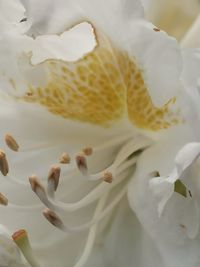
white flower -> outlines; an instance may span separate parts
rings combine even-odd
[[[0,39],[0,64],[1,106],[1,137],[5,136],[6,145],[1,141],[2,150],[0,156],[0,170],[7,179],[1,181],[1,190],[9,199],[7,207],[1,208],[1,222],[14,232],[22,228],[28,231],[37,258],[22,249],[23,254],[32,266],[89,266],[131,266],[135,264],[139,267],[147,266],[150,259],[152,266],[164,266],[165,258],[158,248],[154,238],[142,230],[141,226],[128,207],[126,197],[128,191],[129,203],[144,226],[146,231],[150,229],[143,222],[142,213],[149,216],[152,202],[146,203],[146,187],[141,186],[152,171],[171,170],[174,161],[170,154],[175,154],[185,143],[195,141],[194,126],[199,118],[190,119],[196,111],[193,101],[196,90],[198,73],[192,73],[193,78],[191,83],[191,70],[184,67],[186,62],[191,59],[191,54],[197,59],[193,52],[182,52],[174,39],[144,20],[142,4],[137,0],[131,1],[112,0],[103,5],[101,0],[55,1],[22,1],[25,9],[19,3],[10,7],[6,1],[0,0],[1,4],[5,9],[9,9],[13,16],[2,15],[2,25]],[[155,212],[150,219],[159,221],[156,201]],[[93,247],[94,251],[89,262],[87,262]],[[30,191],[30,187],[28,177],[34,194]],[[138,183],[138,176],[143,177]],[[166,161],[164,154],[167,150]],[[48,221],[58,228],[54,228]],[[179,256],[179,261],[184,264]]]

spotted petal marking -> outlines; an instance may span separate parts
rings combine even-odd
[[[44,106],[51,112],[64,118],[85,122],[107,127],[127,116],[133,124],[139,128],[151,130],[155,131],[168,128],[179,123],[180,119],[177,112],[171,112],[176,101],[176,97],[171,99],[161,107],[154,106],[147,87],[143,78],[142,70],[138,68],[135,60],[126,53],[114,48],[107,38],[101,36],[98,40],[98,44],[94,50],[76,62],[66,62],[58,60],[49,60],[45,62],[49,77],[48,83],[44,88],[40,87],[34,88],[30,85],[26,95],[21,98],[24,100],[33,103],[38,103]]]

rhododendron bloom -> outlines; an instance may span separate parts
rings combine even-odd
[[[192,213],[188,212],[191,191],[179,176],[170,184],[168,176],[176,166],[175,155],[184,152],[183,146],[192,142],[198,142],[197,126],[198,122],[198,72],[192,70],[194,65],[199,65],[198,51],[182,51],[176,40],[145,20],[143,8],[139,0],[111,0],[104,5],[101,0],[53,1],[26,0],[10,3],[2,0],[0,34],[1,135],[0,168],[2,174],[0,199],[1,205],[1,224],[13,232],[13,240],[22,252],[21,264],[26,263],[34,267],[46,266],[50,267],[83,266],[173,266],[173,261],[183,266],[194,266],[199,261],[197,236],[198,232],[198,201],[192,200]],[[167,210],[167,222],[164,211],[173,194],[180,200]],[[170,185],[170,189],[159,190],[158,181],[162,178]],[[180,256],[185,253],[190,243],[194,249],[187,254],[187,261]],[[179,247],[179,234],[184,240],[184,246]],[[169,224],[172,224],[172,238],[169,232]],[[191,163],[195,157],[189,153]],[[183,218],[184,210],[189,213]]]

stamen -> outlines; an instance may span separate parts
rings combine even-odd
[[[69,164],[71,160],[70,156],[66,153],[63,153],[60,158],[59,162],[62,164]]]
[[[51,210],[47,208],[46,207],[43,211],[43,214],[48,221],[53,225],[61,230],[65,231],[64,230],[64,228],[65,228],[63,223],[61,219],[60,219],[56,213]]]
[[[112,183],[113,179],[113,176],[111,172],[107,171],[104,173],[104,181],[108,183]]]
[[[19,248],[24,256],[28,262],[32,267],[41,267],[41,266],[34,255],[32,248],[30,244],[27,232],[24,230],[20,230],[16,232],[12,235],[13,240]]]
[[[5,137],[5,141],[8,147],[12,150],[16,152],[19,150],[19,146],[17,142],[11,134],[6,134]]]
[[[47,194],[52,198],[54,198],[54,194],[57,189],[59,182],[59,181],[61,170],[59,166],[54,165],[54,166],[51,167],[48,175],[48,181]]]
[[[104,182],[101,183],[91,191],[88,194],[78,201],[73,203],[63,203],[63,202],[52,199],[48,199],[50,206],[46,205],[49,207],[51,206],[51,209],[59,211],[67,211],[72,212],[82,208],[92,203],[102,196],[124,180],[127,176],[129,172],[130,172],[129,167],[134,166],[137,160],[137,157],[135,157],[131,159],[126,161],[122,164],[120,165],[118,170],[117,171],[118,176],[119,174],[119,178],[115,179],[108,187],[108,184]]]
[[[89,156],[92,155],[93,151],[92,147],[87,147],[83,149],[82,152],[83,152],[85,156]]]
[[[44,188],[39,181],[38,177],[34,175],[33,175],[29,177],[29,181],[32,189],[37,195],[37,191],[39,191],[39,190],[44,192],[45,194],[45,190]]]
[[[61,168],[58,166],[55,165],[51,167],[48,175],[48,182],[52,182],[54,186],[54,191],[56,191],[59,183],[60,174],[61,172]]]
[[[89,232],[85,247],[83,252],[80,258],[77,263],[76,263],[74,267],[83,267],[87,261],[87,259],[88,259],[93,247],[95,239],[97,227],[97,224],[96,224],[92,226]],[[96,219],[101,211],[105,205],[108,195],[107,193],[103,198],[102,197],[98,203],[93,219],[94,220]]]
[[[8,205],[8,200],[1,192],[0,194],[0,204],[6,206]]]
[[[79,153],[76,157],[76,162],[77,166],[80,171],[84,176],[88,174],[88,170],[86,158],[82,153]]]
[[[38,197],[45,205],[49,207],[50,205],[50,204],[47,197],[45,189],[41,183],[40,183],[38,178],[34,175],[33,175],[29,177],[29,181],[32,189]]]
[[[32,189],[33,191],[38,197],[44,205],[51,209],[55,208],[54,207],[50,201],[49,200],[44,187],[43,186],[40,182],[38,178],[34,175],[33,175],[29,177],[29,181]]]
[[[0,169],[1,173],[5,176],[8,174],[9,170],[8,162],[6,158],[6,155],[4,151],[0,150]]]
[[[56,213],[48,209],[45,209],[43,213],[47,220],[52,224],[61,230],[69,234],[76,232],[80,232],[90,228],[91,227],[103,219],[117,204],[122,198],[125,194],[127,190],[127,182],[124,187],[122,189],[117,195],[115,199],[110,203],[107,206],[102,212],[98,214],[99,215],[88,222],[79,226],[75,226],[71,227],[63,223],[62,221]],[[99,201],[105,197],[108,193],[108,192],[101,197]]]

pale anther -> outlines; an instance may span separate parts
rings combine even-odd
[[[8,205],[8,200],[1,192],[0,194],[0,204],[6,206]]]
[[[16,152],[19,150],[19,146],[17,142],[11,134],[6,134],[5,137],[5,141],[8,147],[12,150]]]
[[[112,183],[113,179],[113,176],[111,172],[107,171],[105,171],[105,173],[103,175],[103,180],[108,183]]]
[[[9,170],[8,162],[6,158],[6,155],[4,151],[0,150],[0,169],[1,173],[5,176],[8,174]]]
[[[69,164],[71,160],[70,156],[66,153],[63,153],[60,158],[59,163],[64,164]]]
[[[56,191],[59,183],[60,174],[61,172],[61,168],[59,166],[55,165],[51,167],[48,175],[48,182],[53,182],[54,187],[54,191]]]
[[[82,153],[83,152],[85,156],[89,156],[92,155],[93,151],[92,147],[86,147],[82,149]]]

